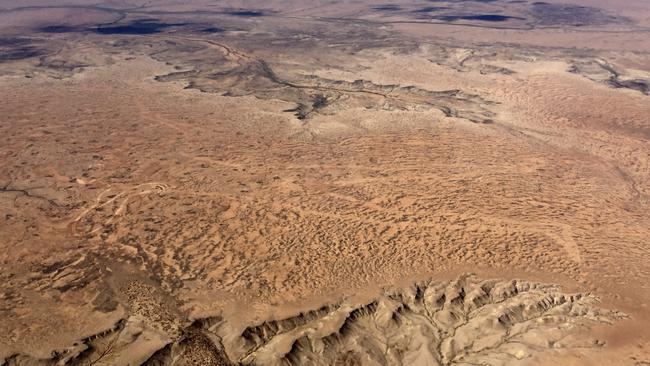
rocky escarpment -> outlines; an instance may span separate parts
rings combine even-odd
[[[405,288],[385,289],[377,297],[360,302],[344,300],[283,319],[269,320],[237,330],[219,316],[197,320],[177,332],[167,334],[149,319],[136,314],[117,323],[113,328],[83,340],[68,349],[55,352],[50,360],[38,360],[22,355],[13,355],[2,364],[7,366],[32,364],[45,365],[276,365],[328,364],[390,365],[411,364],[444,365],[482,364],[503,365],[544,353],[576,348],[589,349],[604,347],[604,341],[587,337],[589,326],[612,323],[627,316],[623,313],[598,307],[598,298],[590,294],[562,292],[559,286],[518,280],[483,280],[471,275],[464,275],[452,281],[422,281]]]

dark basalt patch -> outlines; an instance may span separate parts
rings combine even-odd
[[[609,85],[616,88],[622,88],[635,90],[640,92],[646,95],[650,95],[650,84],[643,80],[638,79],[630,80],[621,80],[617,78],[611,78],[608,82]]]
[[[82,69],[91,65],[87,64],[71,61],[59,59],[51,59],[48,57],[44,57],[38,62],[38,67],[45,68],[62,72],[73,72],[78,69]]]
[[[52,25],[48,26],[45,26],[38,29],[39,32],[46,33],[69,33],[76,32],[79,30],[78,28],[65,25]]]
[[[200,30],[200,32],[207,33],[220,33],[225,31],[227,30],[219,27],[208,27]]]
[[[32,58],[41,56],[47,53],[47,51],[43,49],[38,48],[31,46],[21,46],[23,47],[12,48],[14,49],[4,50],[0,49],[0,63],[5,62],[14,61]]]
[[[392,4],[384,4],[386,5],[381,5],[375,6],[372,8],[373,10],[386,11],[399,11],[403,9],[400,6]]]
[[[316,110],[322,108],[326,106],[328,101],[327,97],[321,94],[319,94],[315,96],[313,100],[312,107]]]
[[[568,4],[552,4],[544,2],[534,2],[531,7],[530,12],[537,24],[544,25],[568,25],[572,26],[601,25],[615,23],[626,22],[627,19],[607,14],[601,9],[594,7],[581,6]]]
[[[509,16],[496,14],[481,14],[477,15],[446,15],[433,17],[436,19],[441,20],[448,22],[451,22],[461,20],[471,20],[493,22],[503,22],[512,19],[523,20],[523,18]]]
[[[309,113],[308,107],[304,104],[303,103],[299,103],[295,108],[292,108],[283,110],[283,112],[287,112],[292,113],[296,116],[297,119],[301,120],[305,120],[307,117]]]
[[[439,11],[449,9],[446,7],[442,7],[432,6],[428,6],[430,7],[425,7],[412,11],[415,13],[427,13]]]
[[[15,37],[11,37],[1,38],[0,36],[0,47],[14,47],[27,45],[31,43],[31,41],[29,38]]]
[[[290,112],[294,114],[298,120],[304,120],[308,118],[310,114],[314,113],[328,105],[328,99],[326,95],[321,94],[317,94],[313,96],[312,95],[311,106],[301,102],[294,108],[284,110],[284,112]]]
[[[234,10],[226,11],[225,14],[233,16],[244,17],[260,17],[265,15],[266,14],[262,11],[256,10],[247,10],[243,9],[245,10]]]
[[[169,28],[183,26],[187,25],[187,23],[164,23],[160,22],[155,19],[143,19],[141,20],[136,20],[128,24],[107,26],[103,27],[98,27],[91,29],[94,33],[105,35],[114,35],[127,34],[125,35],[154,34],[159,33]]]

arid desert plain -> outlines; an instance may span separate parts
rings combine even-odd
[[[176,365],[563,365],[650,366],[650,0],[399,0],[394,2],[338,0],[0,0],[0,365]]]

